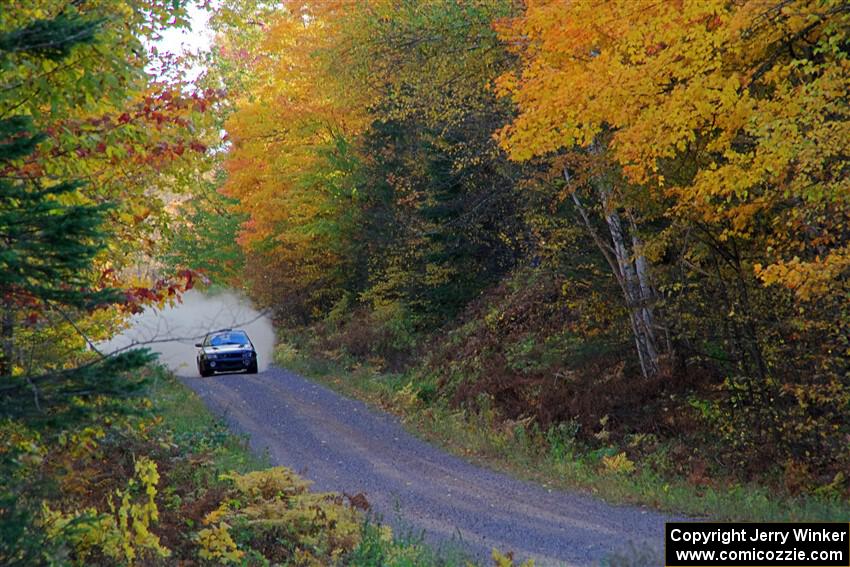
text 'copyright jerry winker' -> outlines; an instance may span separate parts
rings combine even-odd
[[[667,567],[777,567],[781,566],[818,567],[850,567],[850,523],[697,523],[676,522],[665,524],[665,563]]]

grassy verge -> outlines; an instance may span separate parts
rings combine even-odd
[[[618,450],[589,450],[574,442],[569,435],[557,436],[539,431],[523,422],[498,422],[485,405],[476,414],[453,409],[438,401],[426,403],[417,395],[415,373],[382,373],[350,361],[311,356],[284,342],[277,350],[277,363],[314,379],[349,397],[355,397],[400,416],[410,431],[454,453],[484,466],[539,483],[547,488],[578,489],[591,493],[613,503],[645,505],[664,511],[698,517],[739,521],[845,521],[850,515],[850,503],[834,495],[794,496],[754,484],[696,485],[686,479],[665,477],[654,472],[653,462],[635,463],[618,457]]]
[[[243,473],[259,470],[270,466],[267,456],[254,454],[247,445],[247,440],[233,433],[227,428],[226,424],[211,413],[197,394],[185,386],[170,373],[163,371],[156,371],[149,388],[148,396],[153,405],[154,413],[161,418],[163,427],[171,432],[175,444],[192,452],[205,452],[212,461],[213,468],[220,473],[233,471]]]

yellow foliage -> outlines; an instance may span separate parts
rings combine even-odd
[[[76,459],[92,453],[96,448],[98,444],[98,440],[105,436],[105,432],[103,428],[98,426],[90,426],[69,435],[65,432],[59,435],[59,444],[68,449],[68,455],[72,458]]]
[[[819,256],[808,262],[802,262],[798,256],[786,261],[781,260],[767,267],[759,265],[754,266],[757,276],[766,284],[781,284],[794,291],[796,295],[802,299],[806,300],[822,296],[827,293],[835,280],[843,273],[850,269],[850,245],[832,252],[823,258]]]
[[[223,502],[218,508],[210,512],[204,517],[203,522],[204,525],[209,525],[217,523],[223,520],[229,511],[228,502]]]
[[[275,467],[267,469],[241,474],[234,473],[222,476],[222,478],[233,482],[239,494],[246,496],[253,502],[280,500],[287,500],[292,497],[305,493],[312,483],[302,478],[286,467]]]
[[[493,549],[491,554],[495,567],[513,567],[516,565],[513,558],[512,554],[502,554],[498,549]],[[534,562],[531,558],[516,567],[534,567]]]
[[[617,474],[627,474],[632,473],[635,469],[635,463],[628,458],[624,451],[613,456],[605,456],[601,459],[606,472]]]
[[[414,387],[412,380],[406,384],[399,390],[394,393],[393,398],[393,403],[403,411],[407,412],[421,405],[421,402]]]
[[[361,535],[361,517],[355,509],[344,504],[341,497],[330,494],[308,492],[310,483],[283,466],[242,474],[231,474],[224,477],[233,482],[234,488],[228,500],[204,519],[207,524],[217,523],[217,527],[200,530],[199,541],[202,546],[201,554],[220,554],[215,557],[235,557],[235,548],[229,545],[230,538],[227,526],[240,524],[256,535],[269,531],[287,539],[295,550],[295,564],[318,566],[337,563],[343,555],[358,546]],[[267,541],[260,537],[258,541]]]
[[[229,532],[229,525],[224,522],[220,522],[216,526],[200,530],[197,535],[197,539],[200,546],[199,556],[203,559],[215,562],[219,564],[231,564],[238,563],[245,553],[238,549]]]
[[[850,224],[850,187],[844,166],[850,138],[847,92],[850,88],[850,61],[845,50],[850,22],[845,0],[751,0],[733,3],[721,0],[669,3],[646,0],[581,1],[545,0],[529,3],[524,15],[500,26],[501,35],[522,57],[519,69],[503,75],[496,83],[499,93],[511,97],[519,109],[516,119],[497,134],[502,146],[517,161],[599,142],[601,133],[611,137],[607,147],[631,183],[642,188],[646,199],[671,205],[666,216],[717,227],[719,241],[751,239],[757,231],[767,231],[758,246],[765,265],[758,273],[764,282],[788,286],[803,301],[846,291],[842,284],[850,266],[847,235]],[[694,171],[684,177],[665,164],[686,159]]]
[[[168,557],[171,552],[160,544],[158,536],[150,532],[149,527],[158,520],[158,511],[155,501],[159,479],[156,463],[145,457],[141,457],[135,463],[135,478],[130,480],[127,489],[118,491],[109,497],[109,513],[104,513],[92,508],[80,511],[64,512],[52,510],[47,504],[43,503],[43,523],[50,537],[65,536],[74,546],[78,559],[82,562],[96,550],[117,561],[132,565],[143,552],[150,552],[160,557]],[[119,499],[120,504],[116,507],[114,497]],[[135,495],[142,488],[143,494]],[[74,529],[69,529],[72,524]]]
[[[342,260],[329,244],[324,224],[331,208],[345,205],[326,191],[309,190],[308,183],[335,183],[333,177],[345,175],[339,170],[322,170],[322,156],[338,139],[361,130],[365,113],[349,103],[344,92],[334,87],[334,80],[316,54],[334,44],[338,13],[348,3],[340,0],[311,5],[309,21],[295,3],[276,11],[264,27],[264,33],[246,48],[252,51],[244,89],[234,101],[236,109],[225,124],[232,146],[224,163],[229,174],[223,189],[225,193],[239,199],[238,209],[250,215],[250,221],[242,226],[239,243],[256,254],[260,246],[277,265],[276,271],[283,280],[278,286],[297,281],[307,286],[326,277]],[[224,53],[238,65],[243,64],[242,48],[231,50],[228,42],[244,38],[222,38]],[[312,173],[316,175],[312,182],[305,181]]]

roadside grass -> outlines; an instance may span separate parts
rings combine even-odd
[[[269,468],[271,464],[267,455],[257,455],[251,451],[247,438],[231,432],[225,423],[210,412],[201,398],[172,374],[161,367],[150,368],[152,374],[147,396],[151,401],[153,412],[161,418],[160,426],[170,431],[174,443],[187,454],[204,454],[216,476],[233,472],[244,474]],[[446,567],[459,565],[476,566],[460,548],[450,544],[438,547],[430,546],[422,536],[411,530],[402,530],[392,534],[375,518],[364,516],[362,524],[361,538],[357,546],[346,555],[344,563],[354,567],[373,567],[378,565],[390,567]],[[196,474],[192,480],[200,491],[216,481],[206,472]],[[168,493],[168,487],[162,487],[164,492]]]
[[[155,414],[162,418],[163,423],[172,433],[176,444],[194,452],[205,452],[213,460],[215,470],[223,473],[232,471],[243,473],[259,470],[269,467],[270,463],[267,455],[256,455],[250,449],[246,438],[231,432],[225,423],[210,412],[200,397],[193,391],[185,386],[172,374],[160,367],[153,369],[154,374],[147,394],[152,403]]]
[[[461,566],[472,567],[476,565],[459,546],[451,542],[435,548],[426,543],[422,534],[410,529],[403,529],[393,535],[393,541],[390,546],[382,537],[381,524],[372,518],[367,518],[364,524],[363,537],[360,544],[346,560],[348,565],[362,567],[388,566],[401,567],[438,567]]]
[[[651,461],[634,463],[617,459],[619,448],[589,450],[582,447],[567,435],[552,437],[551,432],[543,432],[522,422],[498,423],[484,399],[478,412],[468,412],[448,407],[438,401],[423,401],[413,373],[383,373],[345,358],[312,357],[284,341],[276,352],[276,363],[314,379],[349,397],[354,397],[399,416],[409,431],[471,461],[540,484],[547,489],[580,489],[612,503],[649,506],[666,512],[700,518],[739,521],[846,521],[850,514],[850,503],[837,496],[792,495],[754,484],[734,484],[723,486],[697,486],[682,478],[666,478],[654,472]],[[650,458],[665,459],[666,455],[658,452]]]

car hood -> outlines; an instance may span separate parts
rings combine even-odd
[[[250,345],[223,345],[221,346],[209,346],[202,349],[205,354],[222,353],[235,352],[252,351],[253,347]]]

